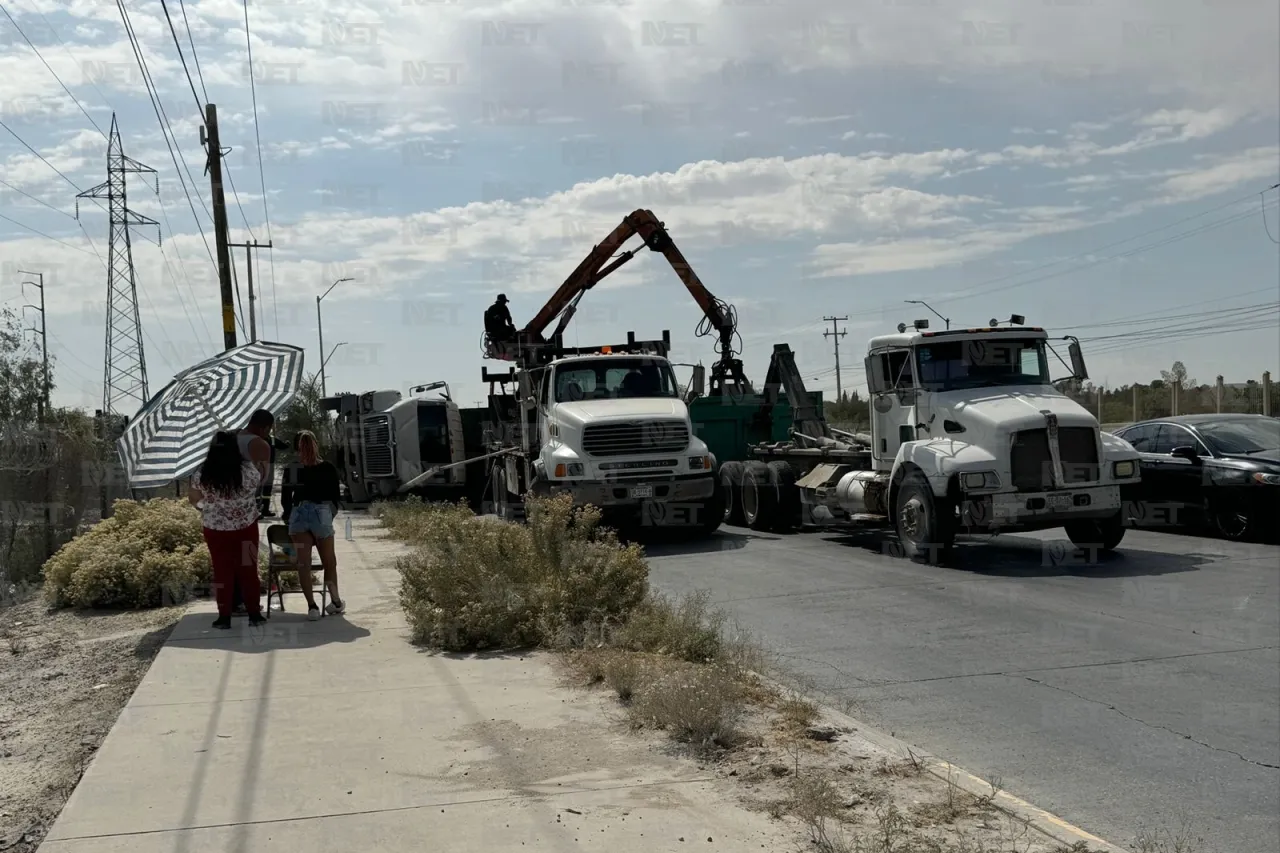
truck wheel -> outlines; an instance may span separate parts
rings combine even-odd
[[[948,511],[934,495],[928,481],[921,473],[914,471],[907,474],[899,488],[894,508],[895,525],[904,554],[909,560],[938,564],[952,555],[956,531],[954,511]]]
[[[1123,514],[1119,512],[1107,519],[1074,521],[1065,525],[1065,530],[1072,544],[1079,548],[1088,549],[1096,548],[1104,552],[1114,551],[1125,535],[1125,527]]]
[[[735,461],[724,462],[720,467],[719,478],[723,494],[724,506],[723,523],[735,526],[744,526],[745,522],[742,510],[742,485],[744,472],[742,463]]]
[[[777,492],[771,479],[771,472],[768,466],[761,462],[752,460],[744,463],[744,473],[742,491],[742,507],[744,519],[748,527],[754,530],[764,531],[770,528],[776,516]]]
[[[802,508],[799,489],[796,485],[795,471],[789,463],[782,461],[770,461],[768,466],[776,494],[776,509],[773,528],[775,532],[784,533],[793,531],[801,525]]]
[[[499,465],[494,467],[492,477],[492,485],[494,514],[503,521],[513,521],[513,513],[507,485],[505,469]]]

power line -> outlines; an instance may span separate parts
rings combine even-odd
[[[0,219],[3,219],[19,227],[36,234],[41,237],[48,239],[67,247],[88,254],[93,254],[82,247],[78,247],[68,243],[58,238],[54,237],[16,220],[0,212]]]
[[[70,218],[74,219],[74,216],[31,194],[20,188],[13,185],[0,178],[0,184],[46,207]]]
[[[125,25],[126,33],[143,75],[144,83],[158,121],[178,177],[188,201],[194,220],[211,261],[216,266],[216,262],[196,210],[178,162],[179,157],[174,150],[174,143],[170,142],[171,128],[168,123],[158,98],[158,92],[153,92],[153,83],[146,65],[122,0],[117,0],[117,5]]]
[[[44,23],[67,55],[76,65],[81,65],[61,38],[56,29],[46,16],[38,7],[33,10],[39,15]],[[101,100],[113,113],[116,112],[113,106],[98,87],[90,76],[86,80],[98,95]]]
[[[197,71],[197,75],[200,81],[201,91],[204,97],[204,103],[209,101],[203,78],[194,41],[192,34],[185,7],[185,0],[179,0],[183,19],[189,42],[191,46],[193,61]]]
[[[159,0],[176,49],[197,108],[197,114],[201,123],[203,124],[203,103],[197,93],[181,47],[180,41],[168,9],[166,0]]]
[[[50,162],[13,130],[0,118],[0,125],[33,154],[56,173],[65,181],[79,192],[83,191],[77,185],[60,170]]]
[[[244,11],[247,57],[253,109],[255,136],[266,231],[268,244],[273,243],[269,214],[268,195],[266,190],[258,109],[256,99],[256,87],[253,66],[249,17],[248,0],[242,0]],[[272,300],[273,314],[277,337],[279,337],[279,327],[274,268],[274,257],[272,253],[269,257],[272,283]]]
[[[1259,193],[1259,197],[1261,210],[1262,222],[1264,226],[1264,230],[1268,237],[1273,243],[1280,244],[1280,239],[1271,236],[1268,223],[1267,222],[1266,211],[1265,192],[1280,188],[1280,182]]]
[[[49,64],[7,9],[0,2],[0,13],[2,11],[47,69],[54,77],[65,92],[99,133],[106,139],[105,134],[96,122]]]

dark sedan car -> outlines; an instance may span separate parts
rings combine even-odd
[[[1280,418],[1245,414],[1203,414],[1154,419],[1133,424],[1114,432],[1141,453],[1141,478],[1132,515],[1140,525],[1206,525],[1226,538],[1255,540],[1274,535],[1280,519]]]

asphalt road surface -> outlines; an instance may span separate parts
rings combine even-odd
[[[705,589],[780,658],[781,664],[836,704],[849,701],[851,713],[981,777],[1000,776],[1006,790],[1116,844],[1128,845],[1140,826],[1176,829],[1184,820],[1220,853],[1280,851],[1280,547],[1130,530],[1117,553],[1093,561],[1066,545],[1062,531],[962,542],[952,567],[930,567],[892,556],[892,539],[819,533],[778,536],[725,527],[710,542],[649,544],[653,583],[667,593]]]

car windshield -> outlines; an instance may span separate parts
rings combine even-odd
[[[576,361],[559,366],[555,373],[555,398],[557,402],[571,402],[596,399],[642,398],[677,398],[679,394],[673,371],[666,360],[642,357],[629,358],[609,357],[596,360]]]
[[[1198,430],[1215,452],[1225,454],[1249,454],[1263,451],[1280,449],[1280,419],[1272,418],[1242,419],[1226,419],[1196,425]]]
[[[971,388],[1028,385],[1046,385],[1050,382],[1044,339],[999,338],[947,341],[916,346],[917,370],[921,386],[926,390],[937,391]]]

